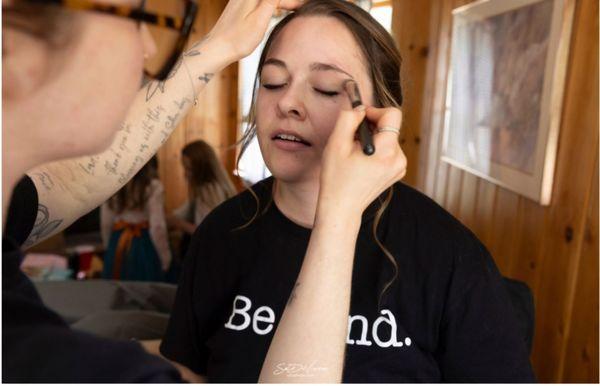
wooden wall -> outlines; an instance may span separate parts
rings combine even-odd
[[[409,169],[409,182],[433,198],[475,232],[491,252],[502,274],[526,282],[534,292],[536,311],[536,325],[532,361],[538,380],[544,382],[598,382],[598,102],[598,0],[576,0],[573,28],[568,66],[552,201],[550,206],[543,207],[532,201],[440,161],[440,149],[450,50],[452,9],[471,2],[467,0],[432,0],[417,2],[410,0],[395,0],[394,20],[396,30],[407,66],[417,65],[417,77],[425,67],[425,82],[416,84],[410,72],[403,78],[409,89],[407,97],[423,95],[420,101],[406,102],[404,110],[407,157],[419,167]],[[411,44],[419,51],[429,53],[425,63],[418,62]],[[421,20],[421,14],[429,14],[429,23],[417,25],[413,20]],[[422,34],[429,34],[428,47],[423,48]],[[421,137],[421,149],[413,140]],[[409,36],[403,31],[412,29]]]
[[[237,98],[238,80],[238,69],[236,62],[216,75],[198,96],[198,105],[193,107],[158,153],[160,177],[166,188],[165,193],[166,208],[168,212],[182,204],[187,198],[187,189],[181,164],[181,149],[188,143],[199,139],[203,139],[213,146],[227,170],[231,173],[235,166],[236,151],[234,145],[237,139],[238,115],[238,102]],[[189,42],[193,43],[207,34],[215,23],[225,7],[227,0],[200,0],[199,5],[199,10]]]
[[[408,161],[407,172],[403,182],[414,186],[417,181],[419,166],[419,149],[421,145],[420,129],[422,116],[421,112],[424,99],[425,87],[429,54],[430,26],[429,22],[431,18],[432,4],[430,0],[411,1],[403,0],[395,0],[391,3],[393,7],[392,26],[392,33],[396,41],[402,57],[401,75],[403,92],[403,121],[400,142]]]

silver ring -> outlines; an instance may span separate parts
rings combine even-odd
[[[380,128],[379,129],[378,127],[377,132],[393,132],[397,134],[398,136],[400,133],[400,128],[397,128],[389,126],[385,126]]]

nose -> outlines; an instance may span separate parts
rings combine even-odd
[[[146,24],[142,23],[140,27],[140,30],[142,41],[144,55],[144,59],[148,60],[152,58],[157,52],[157,46],[153,37],[151,33]]]
[[[302,120],[306,118],[306,110],[303,101],[303,90],[301,85],[297,85],[289,84],[284,90],[278,102],[278,112],[280,116]]]

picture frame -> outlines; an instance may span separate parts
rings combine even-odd
[[[481,0],[453,10],[452,40],[446,99],[443,141],[441,160],[545,205],[550,205],[561,118],[562,106],[575,0]]]

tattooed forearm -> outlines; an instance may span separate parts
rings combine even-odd
[[[177,61],[165,79],[160,81],[152,81],[148,83],[146,90],[146,102],[150,101],[155,94],[159,91],[164,94],[165,90],[165,86],[167,81],[175,76],[181,66],[183,59],[182,55]]]
[[[172,102],[177,106],[178,110],[171,115],[167,115],[165,125],[165,129],[161,130],[162,136],[161,143],[166,142],[171,132],[175,129],[180,117],[181,112],[184,108],[187,103],[191,103],[189,99],[184,97],[179,101],[176,100]]]
[[[183,56],[196,56],[201,55],[201,53],[198,48],[210,37],[210,34],[207,34],[206,36],[192,45],[188,50],[184,52]]]
[[[87,174],[91,175],[95,175],[95,172],[96,166],[99,160],[99,156],[92,156],[87,159],[87,162],[78,162],[79,167]]]
[[[24,243],[24,247],[29,247],[51,235],[62,223],[64,221],[61,219],[57,219],[50,221],[50,217],[48,208],[45,205],[39,204],[38,209],[36,220],[33,228],[28,238]]]
[[[54,186],[54,182],[50,175],[46,172],[44,171],[42,172],[38,172],[33,174],[33,176],[37,178],[41,183],[44,188],[48,191],[52,190]]]

